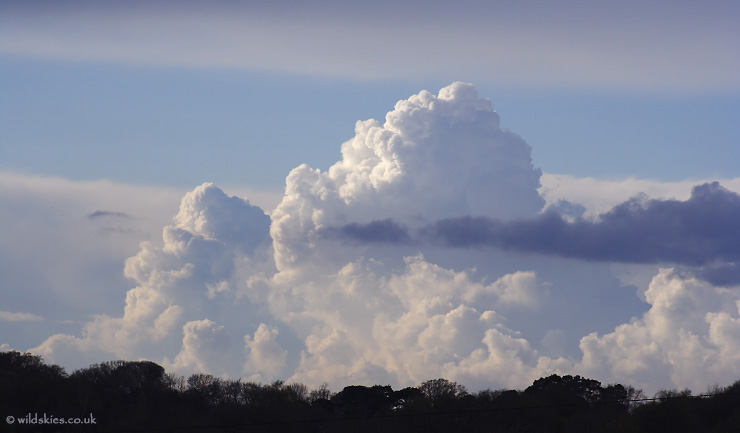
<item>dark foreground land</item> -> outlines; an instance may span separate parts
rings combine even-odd
[[[45,364],[40,357],[12,351],[0,353],[0,416],[0,432],[363,432],[667,432],[740,433],[740,380],[727,388],[717,388],[706,395],[694,396],[688,391],[661,391],[653,398],[647,398],[637,389],[617,384],[603,386],[597,381],[576,376],[553,376],[539,379],[525,390],[487,390],[469,394],[463,386],[443,379],[430,380],[417,387],[394,390],[389,386],[349,386],[334,394],[325,387],[309,391],[305,385],[279,382],[262,384],[217,378],[199,373],[186,378],[166,373],[162,367],[152,362],[114,361],[96,365],[68,374],[59,366]]]

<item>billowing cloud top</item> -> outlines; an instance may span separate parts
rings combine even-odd
[[[541,171],[533,167],[530,147],[522,138],[499,127],[499,116],[492,108],[490,100],[479,98],[474,85],[458,82],[440,90],[438,96],[426,91],[396,103],[394,110],[388,113],[384,125],[373,119],[356,123],[355,137],[341,145],[342,159],[324,173],[302,164],[287,176],[285,198],[272,214],[273,223],[271,232],[275,245],[276,261],[279,267],[293,263],[322,227],[352,222],[368,222],[393,216],[405,222],[416,224],[459,215],[483,215],[507,219],[534,215],[545,203],[537,192]]]
[[[179,212],[175,218],[176,228],[184,230],[207,239],[214,239],[234,245],[239,245],[251,252],[255,247],[266,240],[265,231],[269,223],[269,217],[258,207],[250,205],[248,201],[235,197],[229,197],[221,190],[211,183],[206,183],[196,188],[182,199]]]

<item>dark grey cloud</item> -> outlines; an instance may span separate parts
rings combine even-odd
[[[337,228],[324,229],[332,237],[364,242],[409,243],[413,241],[463,248],[480,248],[493,247],[520,252],[542,254],[596,261],[610,261],[628,263],[670,263],[694,267],[700,277],[717,285],[740,281],[740,196],[715,182],[695,186],[688,201],[649,199],[642,194],[616,206],[593,221],[577,218],[570,223],[561,214],[552,208],[536,218],[505,221],[491,218],[466,216],[441,220],[412,233],[405,227],[388,219],[365,224],[351,224]]]
[[[361,224],[353,223],[338,227],[328,227],[320,230],[320,234],[326,238],[337,239],[365,243],[384,243],[397,244],[410,243],[412,239],[408,229],[404,226],[395,222],[391,219],[373,221],[367,224]]]
[[[131,216],[122,212],[113,212],[101,210],[97,210],[89,214],[86,218],[93,219],[97,219],[106,217],[129,218]]]
[[[573,203],[566,200],[559,200],[558,202],[548,207],[548,210],[554,211],[564,216],[572,218],[581,218],[585,213],[587,209],[582,205],[577,203]]]
[[[650,263],[669,262],[686,265],[699,266],[713,263],[718,261],[732,263],[740,260],[740,196],[713,182],[694,187],[688,201],[668,200],[649,200],[642,196],[631,199],[615,207],[595,221],[581,219],[568,223],[558,212],[550,211],[535,219],[504,222],[487,218],[462,217],[442,220],[424,230],[434,241],[456,247],[492,246],[526,252],[540,253],[591,260],[637,263]]]
[[[695,271],[695,275],[701,279],[718,286],[728,286],[740,284],[740,262],[732,263],[720,262],[718,263],[712,263],[701,267]]]

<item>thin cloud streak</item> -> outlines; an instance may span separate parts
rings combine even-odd
[[[0,321],[11,322],[16,322],[39,321],[45,320],[40,316],[29,313],[19,312],[14,313],[5,311],[0,311]]]
[[[737,8],[730,4],[704,4],[699,12],[690,4],[660,2],[596,6],[578,1],[552,6],[545,2],[493,4],[471,1],[463,5],[379,4],[369,7],[346,8],[331,2],[282,8],[217,1],[207,7],[167,7],[145,4],[94,6],[81,2],[45,10],[6,6],[0,9],[0,52],[31,57],[178,67],[242,69],[366,80],[462,77],[480,82],[493,80],[525,86],[597,87],[613,89],[664,90],[678,92],[739,90],[738,29],[728,17],[737,16]]]

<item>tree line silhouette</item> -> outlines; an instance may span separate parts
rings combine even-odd
[[[158,364],[147,361],[114,361],[97,364],[67,374],[61,366],[44,364],[42,357],[16,351],[0,352],[0,416],[17,418],[14,423],[0,419],[0,432],[247,432],[577,432],[740,432],[740,380],[727,387],[715,387],[704,396],[692,396],[690,391],[662,390],[649,399],[639,390],[619,384],[603,385],[598,381],[578,376],[551,376],[537,380],[525,390],[487,390],[471,393],[464,386],[445,379],[429,380],[418,386],[395,390],[390,386],[349,386],[333,394],[326,384],[311,390],[303,384],[278,381],[268,384],[218,378],[208,374],[194,374],[187,378],[167,372]],[[26,415],[65,418],[94,416],[96,425],[20,424],[17,419]]]

